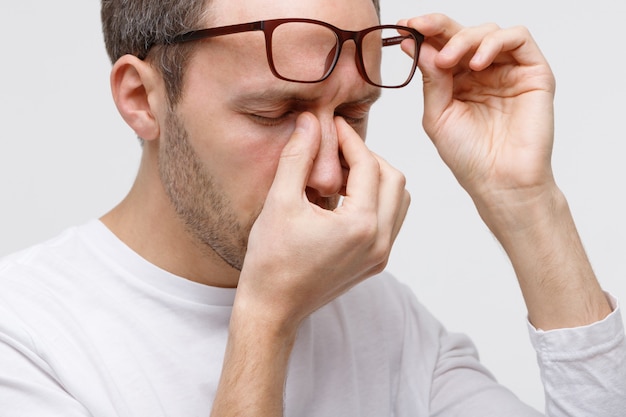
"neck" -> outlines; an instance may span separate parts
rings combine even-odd
[[[239,277],[239,271],[229,266],[209,247],[201,243],[191,235],[177,215],[162,186],[156,165],[156,158],[151,157],[149,144],[145,144],[141,165],[135,183],[124,200],[112,210],[100,219],[116,236],[137,253],[151,263],[180,277],[207,285],[219,287],[236,287]]]

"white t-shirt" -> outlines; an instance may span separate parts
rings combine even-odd
[[[0,260],[0,416],[59,417],[91,416],[96,417],[208,417],[221,370],[235,290],[208,287],[173,275],[147,262],[116,238],[100,221],[95,221],[70,230],[53,240]],[[367,280],[309,317],[300,328],[291,359],[286,389],[285,415],[289,417],[410,416],[521,417],[542,415],[522,403],[504,387],[498,385],[478,361],[474,347],[466,337],[448,333],[415,298],[407,288],[389,275],[384,274]],[[606,320],[584,328],[543,332],[531,330],[532,343],[536,347],[547,396],[549,416],[626,416],[626,342],[618,308]]]

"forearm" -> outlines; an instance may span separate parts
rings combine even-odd
[[[221,377],[211,415],[213,417],[225,417],[230,416],[277,417],[283,415],[283,406],[284,388],[289,358],[295,338],[296,329],[290,330],[283,326],[275,326],[275,322],[264,319],[257,314],[247,314],[251,306],[245,306],[236,301],[230,323],[229,335]]]
[[[522,197],[513,198],[509,195],[491,196],[489,201],[476,201],[482,217],[501,243],[510,258],[520,284],[529,314],[529,318],[533,325],[544,330],[582,326],[601,320],[610,313],[611,308],[597,280],[586,255],[565,198],[557,186],[552,183],[541,188],[526,192]]]

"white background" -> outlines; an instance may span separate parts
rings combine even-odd
[[[141,153],[136,138],[117,115],[108,91],[109,66],[100,34],[99,1],[63,1],[24,0],[0,3],[0,191],[0,256],[53,236],[67,227],[101,215],[124,197],[134,178]],[[557,78],[555,172],[561,188],[565,191],[590,257],[603,286],[621,299],[626,301],[626,203],[624,187],[626,176],[626,135],[622,127],[626,117],[625,36],[626,3],[622,0],[571,1],[431,0],[382,0],[384,23],[428,12],[443,12],[468,25],[494,21],[505,27],[521,24],[529,27],[552,65]],[[413,203],[388,268],[412,287],[418,296],[451,330],[467,332],[476,341],[482,358],[498,379],[531,405],[543,409],[543,395],[534,356],[526,335],[525,310],[512,270],[502,250],[479,219],[467,195],[459,187],[420,128],[421,99],[419,74],[410,88],[387,93],[373,112],[368,141],[373,149],[406,173]]]

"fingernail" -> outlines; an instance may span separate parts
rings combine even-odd
[[[296,130],[300,130],[304,132],[311,129],[312,123],[311,117],[303,113],[297,118],[296,126]]]
[[[482,62],[483,58],[481,54],[480,53],[476,53],[472,58],[470,62],[475,65],[480,65]]]

